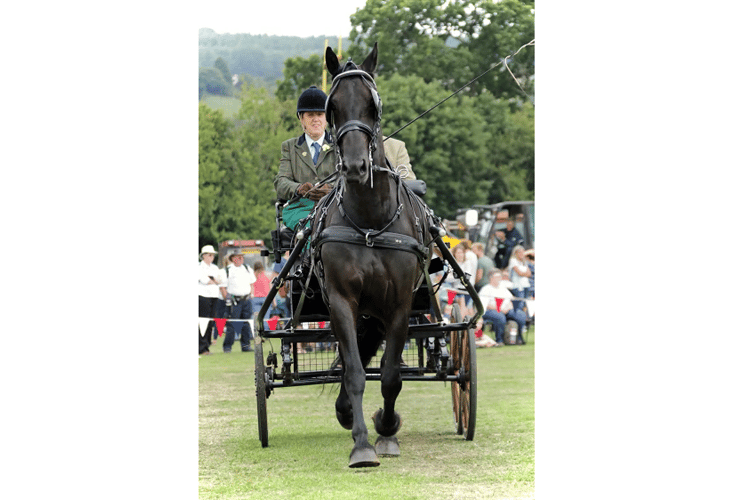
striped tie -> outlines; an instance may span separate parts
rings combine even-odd
[[[320,149],[321,146],[316,142],[315,142],[312,144],[315,150],[313,157],[314,166],[316,164],[319,157]]]

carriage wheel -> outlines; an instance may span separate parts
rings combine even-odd
[[[463,434],[466,440],[471,441],[474,437],[476,418],[477,396],[477,366],[475,341],[473,332],[469,329],[462,331],[453,331],[450,335],[450,350],[454,364],[453,373],[459,376],[460,381],[452,382],[452,400],[457,434]],[[452,309],[451,322],[459,323],[459,306],[455,303]]]
[[[255,378],[257,406],[257,416],[259,433],[259,437],[262,447],[268,447],[268,435],[267,418],[266,401],[267,397],[266,382],[266,370],[263,355],[263,348],[261,342],[256,342],[255,349]]]

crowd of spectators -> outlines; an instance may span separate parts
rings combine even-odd
[[[535,254],[533,249],[526,250],[522,244],[523,239],[514,225],[514,220],[502,212],[500,218],[504,218],[506,227],[496,231],[497,247],[493,259],[487,255],[485,245],[464,240],[452,247],[450,251],[466,276],[467,280],[478,292],[484,311],[476,336],[477,346],[492,347],[508,344],[524,344],[528,325],[533,321],[535,291],[534,284]],[[460,318],[471,317],[476,313],[476,307],[461,280],[445,265],[445,272],[434,275],[434,282],[440,282],[447,273],[439,294],[447,320],[451,310],[451,305],[455,300],[459,307]],[[493,339],[485,331],[493,332]]]

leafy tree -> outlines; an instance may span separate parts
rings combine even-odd
[[[225,171],[229,162],[232,139],[230,131],[231,123],[224,118],[221,111],[211,109],[203,103],[199,103],[199,247],[208,244],[217,245],[221,232],[218,220],[218,216],[221,210],[221,201],[222,191],[225,184]]]
[[[531,103],[525,101],[520,108],[509,114],[508,124],[502,139],[499,143],[499,156],[502,175],[495,182],[495,188],[491,192],[490,203],[508,200],[529,200],[534,199],[535,178],[534,117],[534,110]]]
[[[353,28],[349,36],[352,42],[348,54],[356,61],[363,60],[375,42],[379,43],[379,75],[386,76],[397,73],[417,75],[428,81],[439,81],[447,89],[455,90],[534,39],[534,2],[527,0],[505,0],[501,2],[490,0],[368,0],[364,7],[351,16]],[[514,98],[525,98],[525,94],[506,71],[500,69],[489,74],[470,89],[476,94],[485,88],[497,97]],[[515,75],[524,85],[526,94],[533,94],[534,50],[529,46],[509,63]]]
[[[457,208],[485,202],[492,184],[490,177],[491,165],[488,160],[487,145],[491,138],[491,134],[467,98],[460,100],[454,98],[408,126],[395,137],[405,142],[417,177],[425,181],[429,188],[424,200],[439,215],[446,218],[453,218]],[[382,125],[386,137],[449,94],[438,82],[426,83],[420,77],[395,75],[388,79],[378,81],[379,89],[384,104]]]
[[[231,83],[232,79],[231,73],[227,64],[224,59],[220,57],[215,60],[214,66],[219,72],[226,82]]]
[[[272,97],[267,90],[246,85],[243,90],[241,108],[237,116],[241,119],[234,123],[224,118],[221,111],[213,111],[201,102],[199,107],[199,244],[214,244],[227,239],[264,239],[270,247],[270,232],[274,226],[274,202],[276,197],[272,181],[278,170],[281,143],[296,133],[297,121],[294,116],[294,106],[292,102],[282,104]]]
[[[304,90],[312,85],[322,88],[323,56],[314,54],[306,59],[300,56],[288,59],[285,61],[283,70],[284,78],[279,84],[276,93],[277,98],[282,101],[291,99],[296,101],[300,95]],[[327,71],[327,88],[330,88],[331,77]]]
[[[200,68],[199,73],[199,99],[203,96],[204,93],[208,93],[218,95],[232,95],[232,84],[226,80],[216,68]]]

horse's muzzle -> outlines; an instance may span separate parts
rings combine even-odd
[[[368,160],[362,157],[350,162],[346,157],[342,163],[342,173],[344,174],[346,182],[357,182],[363,186],[368,180]]]

